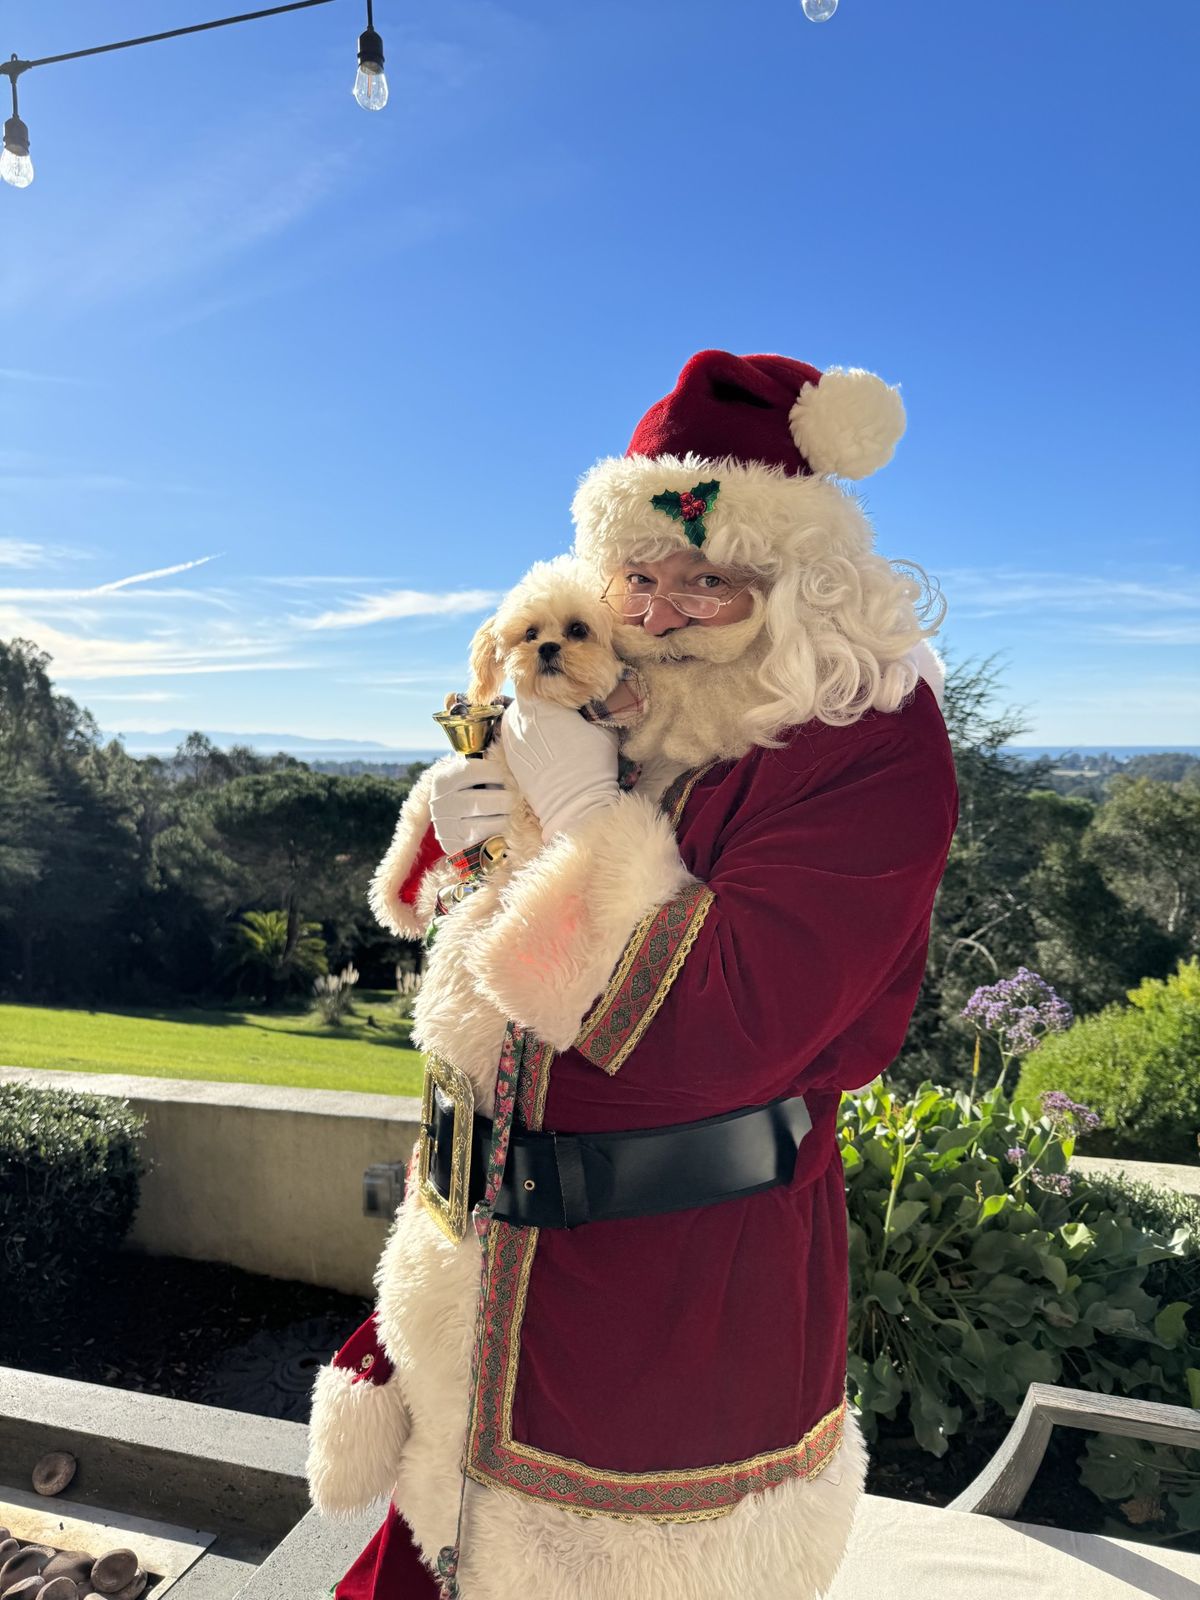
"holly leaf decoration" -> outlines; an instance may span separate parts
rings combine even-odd
[[[664,512],[674,520],[682,522],[690,543],[698,549],[702,547],[707,535],[705,518],[719,494],[720,484],[717,479],[694,486],[692,490],[684,492],[667,491],[652,497],[651,502],[653,508]]]
[[[668,491],[652,497],[651,504],[653,508],[665,512],[674,520],[682,520],[681,494],[674,491]]]

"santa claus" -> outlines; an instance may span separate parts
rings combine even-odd
[[[497,893],[446,894],[462,873],[482,873],[511,819],[510,794],[481,763],[451,756],[422,776],[372,889],[380,920],[407,937],[437,927],[414,1030],[430,1061],[420,1158],[379,1267],[377,1311],[318,1377],[309,1476],[316,1505],[334,1514],[389,1500],[384,1526],[335,1591],[339,1600],[639,1600],[821,1595],[839,1565],[865,1474],[865,1445],[845,1391],[848,1282],[845,1199],[835,1126],[839,1096],[874,1079],[898,1054],[921,982],[933,903],[958,813],[938,662],[925,641],[942,619],[922,572],[876,555],[867,518],[839,479],[863,477],[888,461],[905,424],[899,393],[869,373],[705,350],[638,424],[625,455],[598,462],[575,496],[576,553],[617,615],[616,644],[647,688],[638,719],[619,736],[563,707],[517,698],[503,717],[502,755],[545,841]]]

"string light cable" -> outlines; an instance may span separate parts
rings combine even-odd
[[[19,115],[17,79],[29,70],[194,34],[332,3],[332,0],[290,0],[288,3],[93,47],[30,60],[21,59],[14,53],[8,62],[0,62],[0,75],[9,77],[12,96],[12,115],[4,124],[3,151],[0,155],[0,178],[14,187],[25,188],[33,181],[34,171],[30,155],[29,129]],[[388,90],[383,69],[383,43],[373,24],[373,0],[367,0],[367,28],[358,38],[358,68],[353,91],[356,100],[367,109],[380,110],[387,103]]]

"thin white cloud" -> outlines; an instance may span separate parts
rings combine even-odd
[[[200,567],[215,559],[215,556],[210,555],[181,563],[133,575],[98,586],[91,592],[98,594],[114,592],[128,587],[168,577]]]
[[[1016,609],[1026,611],[1084,613],[1116,609],[1127,611],[1200,611],[1200,576],[1184,569],[1165,569],[1158,581],[1147,582],[1106,576],[1049,570],[1040,571],[978,568],[960,569],[939,569],[936,575],[954,611],[959,615],[998,615]]]
[[[124,703],[162,703],[182,700],[184,696],[164,691],[144,691],[119,693],[89,690],[89,700],[94,702],[109,703],[119,702]]]
[[[296,619],[301,626],[311,630],[323,630],[364,627],[383,622],[410,618],[439,616],[454,617],[487,610],[497,604],[502,597],[499,591],[471,590],[439,594],[403,589],[370,596],[364,596],[342,609],[327,611],[312,619]]]
[[[71,376],[38,372],[22,369],[0,368],[0,381],[22,383],[79,386],[90,386],[91,380]]]
[[[137,639],[118,639],[91,632],[85,635],[67,633],[40,619],[0,609],[0,636],[28,638],[50,655],[55,679],[89,680],[299,670],[314,663],[288,655],[284,638],[244,637],[215,630],[210,638],[198,639],[179,630],[161,629],[156,637]]]
[[[1177,646],[1200,645],[1200,620],[1191,621],[1156,623],[1151,622],[1103,625],[1095,627],[1095,636],[1117,643]]]
[[[7,538],[0,538],[0,567],[28,569],[50,564],[51,558],[48,553],[48,547],[36,542]]]

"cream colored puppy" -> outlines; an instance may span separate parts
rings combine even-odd
[[[567,556],[536,564],[505,599],[497,613],[480,627],[471,644],[468,698],[473,704],[495,702],[506,679],[511,680],[519,696],[548,700],[573,711],[608,698],[625,671],[613,648],[614,613],[597,595],[595,579]]]

